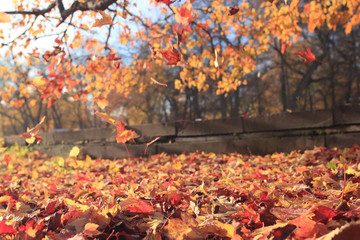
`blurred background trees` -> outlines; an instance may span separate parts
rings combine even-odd
[[[93,111],[103,111],[120,118],[128,124],[154,123],[181,120],[207,119],[270,114],[286,111],[299,111],[331,108],[342,104],[358,104],[360,87],[360,63],[359,0],[331,1],[327,0],[305,1],[262,1],[218,0],[175,1],[171,4],[161,0],[150,1],[151,11],[141,8],[142,1],[112,0],[94,2],[93,9],[81,1],[75,5],[70,1],[64,1],[65,6],[51,4],[56,1],[49,0],[42,2],[16,1],[15,10],[6,11],[11,20],[11,27],[22,30],[22,35],[0,33],[2,59],[0,70],[1,101],[0,112],[2,135],[17,134],[38,123],[43,115],[47,115],[46,130],[66,128],[70,129],[106,126],[103,122],[94,115]],[[181,61],[170,66],[159,51],[176,48],[181,55]],[[310,48],[318,60],[308,63],[294,53],[304,50]],[[191,12],[181,18],[175,13],[186,4],[192,7]],[[45,42],[49,44],[45,47],[39,45]]]

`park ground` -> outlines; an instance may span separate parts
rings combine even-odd
[[[343,149],[317,147],[304,151],[293,151],[289,153],[276,153],[264,156],[249,156],[236,153],[220,154],[195,152],[176,155],[159,154],[144,158],[127,158],[115,160],[95,159],[82,155],[67,157],[47,157],[36,151],[31,151],[22,147],[10,147],[0,154],[0,239],[108,239],[300,239],[336,239],[350,239],[348,234],[356,236],[360,209],[359,191],[360,173],[360,147],[356,146]]]

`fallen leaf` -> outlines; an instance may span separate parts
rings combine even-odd
[[[4,220],[0,222],[0,235],[6,234],[13,235],[17,234],[17,232],[13,227],[6,224],[6,220]]]
[[[101,234],[103,232],[101,232],[97,230],[99,226],[98,224],[92,223],[87,223],[84,228],[83,233],[85,235],[89,237],[94,237]]]
[[[129,197],[123,201],[122,201],[118,204],[120,205],[122,210],[131,213],[136,213],[153,214],[154,212],[154,208],[150,205],[144,201],[136,198]]]

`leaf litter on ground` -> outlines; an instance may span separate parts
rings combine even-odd
[[[144,158],[127,158],[115,160],[99,159],[92,159],[88,156],[80,158],[81,154],[67,158],[57,157],[47,157],[36,151],[24,151],[17,147],[7,148],[0,156],[0,239],[186,239],[325,239],[349,239],[349,236],[356,237],[360,208],[359,193],[360,171],[360,147],[355,145],[351,148],[339,149],[329,149],[318,147],[303,152],[279,153],[263,156],[250,156],[233,153],[225,154],[203,153],[186,153],[178,155],[159,154]]]

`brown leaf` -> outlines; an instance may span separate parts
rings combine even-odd
[[[317,239],[318,240],[358,240],[360,235],[360,221],[356,222],[354,222],[348,223],[340,228],[338,228],[323,236]]]
[[[93,23],[92,27],[100,27],[104,25],[107,25],[112,24],[112,17],[104,12],[105,11],[99,11],[99,12],[102,16],[102,18],[100,19],[96,19],[94,25]]]
[[[89,237],[94,237],[101,234],[101,232],[97,230],[99,226],[98,224],[92,223],[87,223],[84,227],[83,234],[87,235]]]
[[[233,6],[235,7],[231,7],[229,10],[229,13],[227,14],[231,15],[235,15],[238,11],[239,13],[239,8],[237,6]]]

